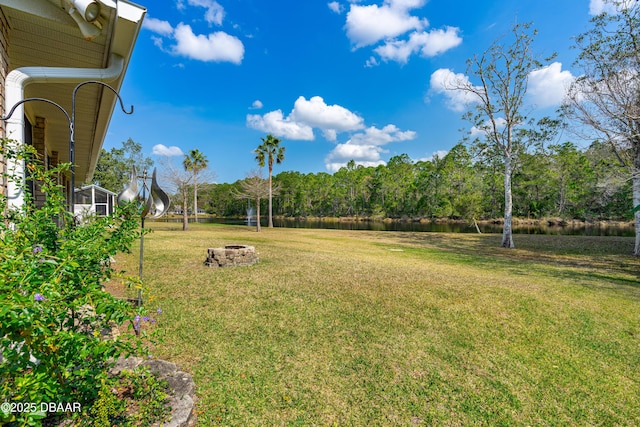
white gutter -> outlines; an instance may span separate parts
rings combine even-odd
[[[108,67],[100,69],[92,68],[37,67],[24,67],[13,70],[7,75],[5,82],[5,115],[15,105],[24,99],[24,90],[27,85],[35,83],[79,83],[89,80],[94,80],[107,83],[115,80],[123,73],[125,61],[120,55],[111,54]],[[6,137],[12,139],[18,144],[24,144],[24,116],[23,103],[15,109],[11,118],[6,121]],[[24,201],[24,194],[18,183],[13,180],[9,180],[7,189],[8,203],[9,207],[21,207]],[[14,175],[24,179],[24,165],[22,161],[8,161],[8,175]]]

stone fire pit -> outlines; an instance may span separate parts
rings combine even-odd
[[[245,245],[227,245],[223,248],[209,248],[207,251],[207,257],[204,264],[211,267],[224,267],[247,266],[259,262],[254,247]]]

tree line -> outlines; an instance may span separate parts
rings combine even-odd
[[[364,217],[368,218],[483,219],[501,218],[504,210],[503,162],[500,155],[489,156],[480,148],[461,143],[452,148],[446,155],[415,161],[405,154],[392,157],[386,165],[364,167],[352,161],[333,174],[323,172],[306,174],[295,171],[281,172],[273,176],[273,214],[282,217]],[[560,144],[537,145],[535,149],[519,153],[515,158],[512,174],[513,213],[516,217],[537,219],[550,218],[593,220],[629,220],[633,218],[632,186],[626,169],[609,143],[598,141],[583,149],[568,141]],[[193,149],[184,159],[180,169],[172,172],[182,180],[173,186],[172,205],[181,208],[183,213],[193,212],[194,203],[209,214],[224,217],[245,217],[249,205],[268,213],[269,181],[255,171],[246,178],[232,183],[198,183],[196,196],[193,176],[208,167],[206,157]],[[121,190],[132,165],[140,169],[153,166],[152,160],[141,155],[141,146],[130,139],[121,146],[102,153],[94,177],[94,182],[117,193]],[[258,165],[271,167],[284,160],[284,151],[280,151],[279,139],[268,136],[255,152]],[[266,140],[274,147],[267,148]]]
[[[504,205],[503,166],[499,156],[478,161],[476,153],[464,144],[458,144],[442,157],[435,156],[431,159],[415,161],[405,154],[392,157],[387,164],[374,167],[364,167],[352,161],[333,174],[323,172],[306,174],[295,171],[280,172],[273,177],[273,184],[278,190],[273,199],[273,215],[288,217],[331,217],[485,219],[502,217]],[[571,142],[544,146],[532,152],[521,153],[514,162],[512,178],[514,216],[535,219],[550,217],[590,220],[630,220],[633,216],[631,184],[608,144],[594,141],[587,149],[581,149]],[[245,216],[249,203],[234,196],[242,191],[248,178],[231,183],[201,185],[201,204],[209,214],[231,217]]]
[[[591,19],[592,28],[577,36],[575,47],[579,52],[575,65],[584,73],[573,81],[561,110],[561,119],[546,117],[536,120],[523,109],[529,76],[554,57],[539,60],[532,47],[536,32],[529,23],[515,25],[510,35],[497,40],[481,54],[468,59],[466,75],[457,74],[444,83],[445,89],[459,92],[468,102],[464,117],[472,126],[471,131],[445,157],[415,162],[406,155],[392,157],[387,164],[373,168],[356,165],[353,161],[334,174],[287,172],[272,176],[273,152],[269,152],[268,206],[270,222],[272,214],[288,216],[338,216],[452,218],[504,218],[502,247],[513,248],[511,216],[534,218],[549,216],[588,219],[635,219],[636,229],[635,255],[640,256],[640,52],[640,3],[628,0],[604,0],[612,9]],[[209,186],[205,189],[208,211],[220,216],[241,215],[246,210],[243,198],[261,203],[263,189],[259,180]],[[572,142],[553,144],[562,123],[572,122],[571,129],[585,132],[578,138],[595,141],[587,148],[582,150]],[[259,165],[265,165],[266,146],[255,151]]]

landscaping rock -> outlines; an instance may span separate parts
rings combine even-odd
[[[111,371],[112,374],[117,375],[123,370],[133,370],[139,366],[147,366],[152,373],[157,376],[158,379],[168,381],[170,398],[168,405],[172,408],[170,420],[166,423],[162,423],[162,427],[191,427],[196,425],[195,400],[195,384],[191,375],[178,370],[177,366],[173,363],[161,360],[145,360],[141,358],[134,357],[130,357],[125,359],[119,359]],[[154,424],[154,426],[160,426],[160,424]]]

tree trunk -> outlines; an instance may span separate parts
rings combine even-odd
[[[261,215],[260,211],[260,207],[261,199],[258,197],[256,200],[256,231],[259,232],[261,231],[260,217]]]
[[[268,225],[269,228],[273,228],[272,207],[272,166],[270,163],[269,168],[269,195],[268,208],[269,212]]]
[[[185,191],[183,195],[183,226],[182,230],[187,232],[188,226],[188,199],[186,189],[183,191]]]
[[[633,209],[640,205],[640,144],[636,144],[634,148],[635,153],[634,164],[632,170],[632,191]],[[634,256],[640,256],[640,211],[636,211],[634,214],[635,226],[636,234],[635,239]]]
[[[198,220],[198,216],[197,197],[197,175],[194,171],[194,209],[195,221],[197,224]]]
[[[504,215],[503,236],[501,246],[505,248],[513,248],[515,247],[512,234],[512,202],[511,179],[512,172],[511,155],[507,154],[505,156],[504,186],[505,190],[505,208]]]

